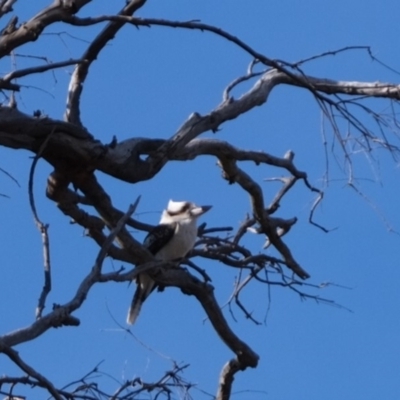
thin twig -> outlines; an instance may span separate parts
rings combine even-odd
[[[4,343],[0,342],[0,352],[5,354],[22,370],[30,376],[38,381],[42,386],[46,388],[53,397],[58,400],[63,400],[62,396],[59,393],[52,383],[46,378],[40,374],[33,368],[24,362],[16,351],[4,344]]]
[[[101,271],[101,267],[104,259],[107,255],[108,251],[115,239],[119,233],[131,216],[135,211],[139,203],[141,196],[138,196],[134,204],[130,205],[127,211],[120,219],[116,225],[114,229],[113,228],[104,243],[96,259],[94,268],[99,274]]]
[[[60,62],[52,63],[45,65],[27,68],[13,71],[4,76],[0,81],[0,86],[3,81],[7,83],[14,79],[20,78],[31,74],[40,73],[55,69],[73,65],[80,64],[86,61],[82,59],[73,59],[69,60]]]
[[[34,158],[30,169],[28,186],[29,200],[35,223],[41,235],[43,247],[44,271],[44,284],[38,302],[35,315],[37,319],[41,318],[43,309],[44,309],[47,296],[51,290],[51,273],[50,250],[49,238],[48,231],[49,225],[42,222],[39,217],[36,208],[33,190],[34,180],[34,176],[36,165],[54,132],[55,128],[53,128],[52,132],[47,136]]]

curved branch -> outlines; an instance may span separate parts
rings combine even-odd
[[[86,63],[78,65],[72,75],[68,91],[68,97],[65,115],[64,117],[66,121],[81,126],[82,124],[80,118],[80,109],[79,105],[84,83],[91,65],[97,58],[99,54],[109,41],[112,40],[118,31],[126,23],[122,21],[115,21],[109,23],[102,31],[92,42],[82,57],[84,59],[88,61]],[[118,14],[122,16],[128,16],[133,14],[137,10],[145,4],[146,0],[132,0],[127,2],[124,8]]]
[[[202,306],[215,330],[223,342],[234,352],[237,357],[237,361],[243,371],[248,367],[256,368],[259,357],[250,347],[236,336],[229,326],[214,296],[214,288],[210,285],[199,280],[187,272],[179,268],[169,269],[157,275],[156,281],[164,286],[172,286],[180,288],[183,293],[195,296]]]
[[[50,134],[43,143],[39,151],[35,156],[30,169],[28,185],[29,200],[35,223],[41,235],[43,247],[44,269],[44,285],[41,292],[36,310],[36,318],[40,318],[44,308],[47,297],[51,290],[51,272],[50,249],[50,242],[48,232],[49,225],[42,222],[38,215],[35,203],[35,200],[33,192],[34,176],[36,166],[38,161],[52,134],[51,132]]]
[[[27,68],[13,71],[5,75],[0,81],[0,88],[4,84],[8,84],[11,80],[23,77],[32,74],[46,72],[53,69],[61,68],[67,66],[84,63],[86,61],[83,59],[72,59],[68,60],[59,62],[51,63],[44,65]]]
[[[136,138],[106,146],[95,140],[85,130],[74,125],[45,118],[37,118],[29,117],[16,110],[4,107],[0,108],[0,145],[16,148],[23,148],[37,152],[44,137],[56,127],[54,136],[47,147],[52,150],[43,156],[53,165],[57,167],[61,163],[66,162],[66,157],[70,157],[69,164],[83,166],[87,164],[108,174],[131,183],[150,179],[158,173],[169,160],[178,159],[184,159],[185,147],[194,139],[206,131],[216,131],[222,123],[236,118],[254,108],[266,102],[271,91],[275,86],[283,83],[297,85],[301,82],[311,82],[315,90],[320,90],[330,94],[335,93],[344,93],[354,95],[359,95],[368,92],[368,96],[384,97],[400,99],[400,85],[334,81],[298,75],[296,82],[283,73],[271,69],[261,77],[249,91],[244,94],[237,100],[231,99],[222,103],[204,117],[194,113],[168,141]],[[147,158],[143,160],[141,156],[148,154]],[[83,141],[79,139],[88,139]]]
[[[0,5],[0,18],[4,15],[12,11],[13,9],[12,7],[14,3],[16,3],[17,0],[1,0]]]
[[[58,400],[63,400],[62,397],[54,386],[49,380],[39,373],[33,368],[24,362],[16,351],[6,345],[0,339],[0,352],[5,354],[23,371],[29,376],[37,380],[42,386],[46,388],[53,397]]]
[[[92,0],[75,0],[73,3],[64,1],[54,0],[52,4],[44,9],[38,14],[23,24],[18,28],[4,35],[0,36],[0,59],[17,47],[28,42],[37,40],[44,29],[51,24],[69,19],[75,13]]]
[[[136,26],[142,26],[149,27],[153,25],[170,27],[175,28],[181,28],[211,32],[228,40],[235,44],[256,59],[262,61],[265,65],[278,68],[280,67],[279,63],[271,59],[256,51],[244,42],[228,32],[215,26],[195,21],[174,21],[152,18],[143,18],[131,17],[120,15],[109,15],[105,16],[84,18],[72,17],[67,21],[71,24],[77,26],[89,26],[108,21],[123,22],[132,24]]]
[[[237,337],[231,329],[222,313],[213,293],[214,289],[211,285],[202,282],[182,269],[170,269],[156,276],[156,281],[164,286],[170,286],[179,287],[183,293],[195,296],[205,311],[214,329],[222,340],[235,354],[236,358],[229,361],[223,369],[221,373],[220,381],[216,398],[220,400],[228,400],[230,397],[234,374],[249,367],[256,368],[258,364],[259,356],[244,342]]]
[[[134,204],[130,206],[125,215],[118,221],[105,242],[103,247],[100,249],[93,268],[87,276],[82,281],[73,298],[67,304],[60,306],[56,306],[54,310],[35,322],[29,326],[4,335],[0,337],[0,346],[6,346],[11,347],[21,343],[29,341],[34,339],[53,327],[58,327],[64,325],[66,321],[70,321],[70,314],[81,306],[87,297],[89,292],[93,285],[101,280],[101,267],[105,257],[107,256],[108,250],[115,238],[124,227],[125,224],[135,210],[139,200],[139,197]]]
[[[286,265],[298,276],[303,279],[309,278],[310,276],[297,262],[292,255],[290,250],[276,231],[276,225],[272,221],[265,208],[262,190],[258,184],[247,174],[236,165],[236,161],[233,159],[225,157],[220,157],[219,160],[224,173],[224,177],[231,183],[237,182],[243,189],[249,193],[252,205],[253,214],[255,218],[260,225],[260,231],[266,234],[269,240],[273,245],[281,254],[284,258]]]

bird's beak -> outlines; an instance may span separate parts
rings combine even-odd
[[[213,207],[211,206],[197,206],[191,210],[191,215],[198,217],[200,216],[211,209]]]

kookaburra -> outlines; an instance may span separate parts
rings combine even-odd
[[[197,219],[211,208],[211,206],[198,206],[191,202],[186,201],[178,202],[170,200],[167,207],[163,212],[159,223],[146,237],[144,241],[144,246],[158,259],[164,261],[169,261],[178,260],[186,256],[192,249],[195,243],[197,236]],[[127,318],[127,323],[133,325],[140,311],[142,305],[145,300],[155,288],[155,281],[148,275],[143,273],[137,276],[137,288],[130,307]]]

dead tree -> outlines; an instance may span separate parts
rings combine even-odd
[[[379,146],[398,156],[395,107],[400,97],[400,87],[396,84],[375,82],[339,81],[308,75],[303,68],[307,62],[336,53],[330,52],[294,63],[269,58],[232,34],[217,27],[196,21],[175,21],[136,17],[136,12],[145,6],[146,0],[129,0],[117,14],[85,17],[79,16],[90,0],[57,0],[24,23],[20,23],[12,8],[17,0],[0,3],[0,17],[13,16],[8,23],[4,23],[0,39],[0,57],[17,57],[16,50],[31,42],[40,41],[48,28],[54,24],[62,24],[64,30],[100,25],[101,29],[86,46],[86,50],[75,59],[43,61],[41,65],[32,65],[22,69],[14,68],[0,77],[0,87],[7,100],[0,109],[0,145],[12,149],[24,149],[33,153],[29,190],[32,211],[43,241],[45,282],[36,311],[36,321],[16,331],[1,334],[0,351],[24,372],[20,377],[0,376],[1,393],[10,397],[16,396],[20,385],[43,388],[54,398],[91,398],[90,393],[102,398],[135,398],[145,391],[170,398],[174,385],[189,390],[191,386],[179,375],[186,366],[175,366],[155,383],[146,383],[139,379],[121,384],[115,393],[104,393],[86,378],[98,371],[97,367],[75,384],[74,389],[55,387],[51,377],[45,377],[24,361],[14,348],[43,334],[50,329],[67,326],[78,326],[80,322],[73,312],[83,305],[96,284],[110,282],[129,282],[145,269],[161,287],[177,287],[186,295],[194,296],[204,309],[217,335],[234,355],[222,368],[216,399],[229,399],[235,374],[248,368],[256,368],[259,357],[247,342],[233,332],[214,296],[214,289],[199,260],[195,265],[190,258],[195,256],[217,262],[240,271],[240,278],[235,286],[229,304],[236,304],[248,319],[259,323],[241,300],[240,294],[254,281],[285,287],[304,297],[310,296],[305,282],[312,273],[298,262],[295,251],[286,244],[284,237],[297,223],[296,217],[285,219],[278,214],[279,206],[295,185],[303,185],[316,197],[310,211],[310,222],[318,229],[327,230],[313,218],[313,212],[323,198],[323,191],[309,182],[306,171],[298,170],[292,150],[281,156],[262,151],[237,148],[227,141],[202,137],[205,132],[218,132],[225,122],[233,120],[266,103],[271,92],[282,84],[298,88],[311,94],[323,113],[347,161],[351,166],[351,157],[340,122],[345,121],[359,147],[370,151]],[[121,142],[116,137],[109,143],[101,143],[96,133],[88,130],[81,115],[81,99],[90,69],[109,42],[117,37],[121,29],[129,26],[134,28],[159,26],[178,29],[208,32],[234,44],[249,57],[248,70],[225,88],[222,102],[206,114],[193,113],[182,117],[183,123],[168,139],[132,137]],[[153,178],[167,165],[176,161],[189,162],[204,155],[214,157],[225,180],[247,192],[251,202],[251,215],[228,235],[232,228],[202,225],[199,230],[199,240],[186,263],[188,269],[156,261],[129,229],[149,231],[151,226],[137,220],[133,214],[140,206],[139,199],[126,211],[114,206],[114,194],[106,191],[98,179],[98,170],[114,179],[136,185]],[[63,214],[82,227],[98,247],[98,257],[70,300],[45,313],[46,298],[51,288],[51,270],[49,236],[46,223],[42,222],[37,212],[32,188],[36,164],[39,159],[45,160],[54,170],[48,178],[46,195]],[[73,67],[68,89],[64,121],[36,112],[31,116],[19,110],[15,94],[21,92],[34,74],[50,73],[57,68]],[[261,167],[272,166],[281,170],[284,176],[274,179],[282,184],[269,204],[260,183],[241,167],[245,161]],[[252,252],[243,243],[244,238],[254,234],[265,236],[265,248],[275,249],[276,256]],[[368,107],[368,98],[382,98],[394,109],[390,115],[383,115]],[[131,269],[104,272],[102,266],[106,257],[126,263]],[[352,112],[355,107],[378,124],[377,132],[371,130],[361,117]],[[252,81],[253,85],[236,99],[231,93],[246,81]],[[337,53],[354,50],[346,47]],[[395,134],[386,134],[394,126]]]

